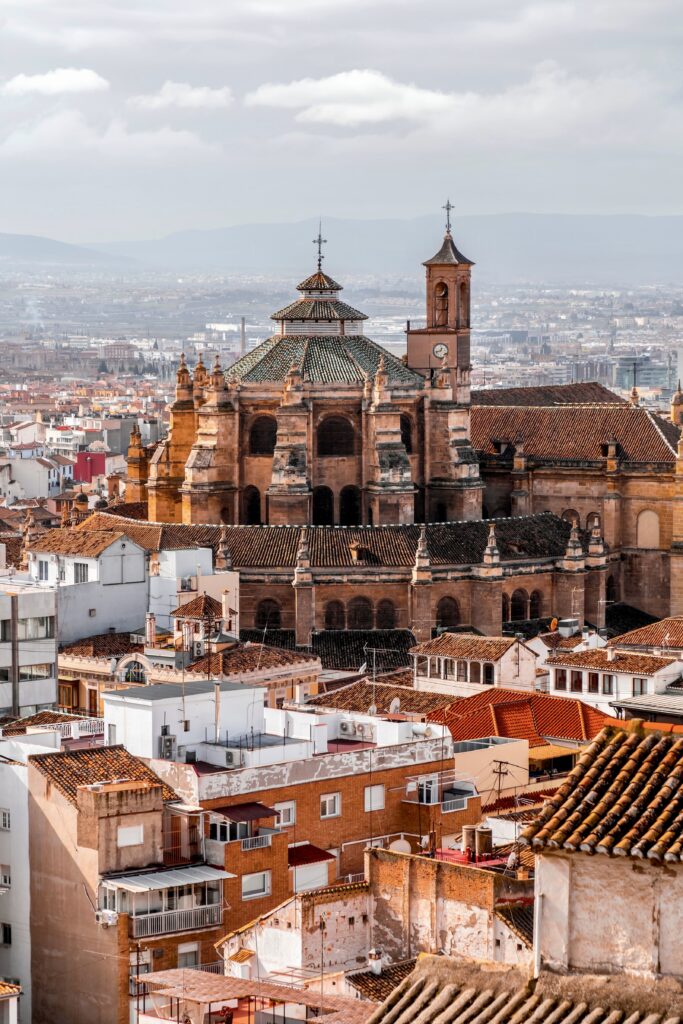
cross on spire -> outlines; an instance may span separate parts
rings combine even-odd
[[[455,207],[450,203],[450,199],[447,199],[446,204],[442,207],[446,212],[446,233],[450,235],[451,231],[451,216],[450,218],[451,210]]]
[[[322,261],[324,257],[322,253],[322,245],[327,244],[327,240],[322,237],[321,224],[320,220],[318,236],[312,241],[317,247],[318,250],[317,263],[318,272],[321,270]]]

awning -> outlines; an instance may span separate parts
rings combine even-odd
[[[328,861],[335,860],[334,855],[312,844],[305,842],[288,848],[288,865],[290,868]]]
[[[211,813],[217,813],[225,817],[234,822],[243,822],[255,820],[268,817],[275,817],[278,813],[275,809],[258,802],[251,802],[229,806],[221,806],[206,809]]]
[[[206,865],[192,867],[109,878],[102,878],[102,884],[109,888],[122,889],[131,892],[145,892],[177,886],[208,882],[237,877],[234,874]]]
[[[529,761],[537,762],[541,762],[570,755],[582,753],[583,748],[569,747],[553,744],[545,744],[545,745],[529,749]]]
[[[242,947],[231,955],[228,959],[233,962],[238,963],[244,963],[249,961],[255,954],[255,952],[244,947]]]

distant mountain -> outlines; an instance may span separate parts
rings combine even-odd
[[[81,268],[90,267],[108,268],[130,262],[126,257],[71,244],[40,236],[0,233],[0,269],[10,266],[55,266]]]
[[[484,281],[615,285],[680,283],[683,276],[683,216],[516,214],[457,216],[453,232],[459,248],[478,264],[477,275]],[[295,223],[247,224],[208,230],[183,230],[155,240],[92,244],[87,248],[110,256],[125,257],[147,267],[304,276],[312,266],[314,255],[311,240],[317,232],[316,218]],[[443,221],[435,215],[406,220],[355,220],[323,218],[324,235],[328,238],[325,267],[332,275],[357,274],[416,275],[421,261],[430,257],[438,249],[443,231]]]

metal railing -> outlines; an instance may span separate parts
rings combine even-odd
[[[130,917],[130,933],[133,938],[140,938],[156,936],[175,932],[195,930],[221,924],[222,916],[220,903],[186,910],[168,911]]]
[[[243,838],[241,841],[241,847],[243,851],[270,847],[272,843],[272,834],[265,834],[252,837]]]
[[[225,964],[223,960],[217,961],[205,964],[198,964],[195,969],[205,972],[223,975],[224,974],[225,968]]]
[[[442,812],[446,813],[452,811],[465,809],[467,805],[467,798],[454,798],[452,799],[444,800],[442,803]]]

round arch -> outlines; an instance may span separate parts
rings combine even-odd
[[[580,528],[581,523],[579,514],[577,510],[572,508],[566,508],[562,513],[561,518],[567,522],[571,523],[573,526],[574,522]]]
[[[454,598],[449,596],[444,596],[438,601],[436,612],[436,622],[437,628],[448,630],[457,627],[460,623],[460,613],[458,601]]]
[[[279,603],[273,599],[269,598],[260,601],[256,606],[255,619],[255,628],[263,630],[279,630],[281,627],[281,608]]]
[[[636,547],[646,549],[655,549],[660,547],[660,524],[659,515],[654,510],[646,509],[640,512],[637,519],[637,532]]]
[[[268,456],[272,457],[275,448],[277,432],[277,422],[273,416],[260,415],[252,422],[249,433],[249,454],[257,456]]]
[[[396,629],[396,609],[394,603],[388,599],[383,599],[378,602],[376,610],[376,629],[391,630]]]
[[[359,596],[354,598],[348,603],[347,610],[347,628],[350,630],[372,630],[374,626],[373,606],[371,601],[367,598]]]
[[[243,522],[247,525],[260,525],[262,521],[261,516],[261,497],[260,492],[257,487],[251,485],[246,487],[243,493]]]
[[[334,497],[331,489],[324,486],[314,487],[312,498],[312,519],[313,525],[322,526],[330,526],[334,525]]]
[[[358,526],[361,522],[361,493],[359,488],[353,485],[347,485],[340,491],[340,512],[339,517],[340,525],[345,526]]]
[[[400,419],[400,427],[401,439],[406,451],[409,455],[413,453],[413,424],[410,416],[406,414],[401,414]]]
[[[326,630],[341,631],[346,630],[346,610],[343,602],[336,600],[332,600],[327,603],[325,607],[324,618],[324,626]]]
[[[529,618],[529,595],[525,590],[520,588],[515,590],[511,595],[510,604],[510,621],[521,621]]]
[[[529,600],[529,617],[532,619],[539,619],[542,615],[543,601],[541,591],[536,590],[531,593]]]
[[[353,456],[355,452],[355,431],[353,425],[345,416],[330,415],[324,418],[319,424],[317,430],[317,451],[318,457],[334,457]]]

